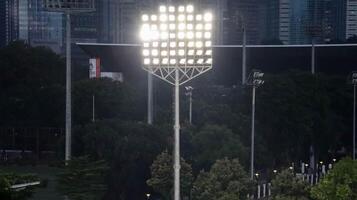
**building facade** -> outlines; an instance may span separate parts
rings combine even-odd
[[[346,39],[351,38],[349,37],[357,36],[357,0],[347,0],[347,4],[346,25]]]

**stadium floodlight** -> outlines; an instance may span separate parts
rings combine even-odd
[[[254,166],[254,148],[255,142],[254,144],[255,134],[255,106],[256,92],[256,88],[257,88],[265,83],[263,79],[264,73],[258,70],[253,70],[249,76],[248,79],[247,84],[252,86],[252,109],[251,128],[251,157],[250,162],[250,176],[251,180],[253,180]]]
[[[357,71],[353,71],[351,75],[351,83],[353,86],[353,152],[352,150],[353,155],[352,157],[354,161],[356,158],[356,96],[357,78]]]
[[[143,43],[142,47],[143,63],[144,70],[167,82],[175,87],[175,121],[174,128],[175,132],[174,159],[174,200],[179,200],[180,196],[180,159],[179,134],[180,130],[179,115],[179,86],[208,71],[212,68],[212,29],[213,15],[209,12],[197,12],[193,5],[182,6],[184,5],[174,6],[160,5],[158,11],[158,15],[154,13],[146,13],[141,17],[142,21],[140,35]],[[159,20],[156,18],[160,15]]]
[[[72,135],[71,132],[72,122],[71,91],[71,24],[70,15],[74,13],[91,12],[95,11],[95,0],[43,0],[44,7],[47,11],[54,12],[62,12],[66,14],[66,113],[65,122],[66,126],[65,131],[66,129],[65,146],[65,160],[68,161],[71,159],[71,139]],[[142,16],[143,21],[148,21],[147,16]]]

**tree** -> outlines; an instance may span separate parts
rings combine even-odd
[[[65,97],[64,93],[65,73],[64,60],[47,48],[39,47],[32,47],[22,42],[15,42],[4,48],[0,49],[0,87],[1,91],[0,98],[0,110],[1,114],[0,119],[2,125],[9,126],[61,126],[64,118],[64,101]]]
[[[309,188],[308,184],[301,179],[295,176],[291,170],[287,169],[288,170],[284,170],[278,174],[277,175],[272,181],[272,199],[275,200],[308,200],[309,198]]]
[[[35,175],[29,174],[25,175],[21,174],[8,173],[0,172],[0,199],[9,200],[22,200],[29,199],[32,195],[34,191],[34,186],[24,188],[23,190],[15,190],[11,189],[11,186],[16,184],[20,184],[32,182],[39,181],[39,178]]]
[[[252,182],[237,159],[230,160],[227,158],[221,160],[217,160],[210,170],[209,172],[201,171],[193,185],[192,192],[192,200],[237,200],[246,199],[247,195],[252,191]]]
[[[66,195],[73,200],[97,200],[103,198],[104,195],[107,189],[105,182],[105,178],[108,172],[108,168],[106,162],[102,160],[93,161],[87,156],[82,157],[74,158],[65,166],[63,173],[59,174],[58,181],[58,188],[60,192]]]
[[[226,157],[231,159],[238,156],[240,160],[246,160],[247,154],[247,150],[243,145],[240,139],[238,134],[233,133],[231,130],[224,126],[212,125],[206,125],[200,129],[197,133],[193,134],[192,143],[194,150],[194,159],[195,169],[209,169],[212,164],[218,159]]]
[[[173,168],[172,164],[173,162],[172,157],[167,150],[158,155],[151,167],[151,179],[147,180],[147,184],[163,196],[165,200],[169,200],[171,195],[173,194]],[[190,192],[193,178],[191,166],[182,158],[181,159],[180,183],[181,187],[181,195],[186,196],[190,196]]]
[[[357,199],[357,161],[353,160],[350,158],[345,158],[338,162],[318,184],[312,188],[311,193],[312,197],[318,200],[336,200],[334,199],[343,200],[348,200]]]

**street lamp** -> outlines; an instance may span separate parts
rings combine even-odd
[[[72,122],[71,93],[71,22],[70,18],[71,14],[76,13],[90,12],[95,11],[95,4],[94,0],[44,0],[44,6],[48,11],[55,12],[60,12],[65,13],[66,17],[66,107],[65,128],[66,132],[65,143],[65,160],[67,161],[71,159],[71,132]]]
[[[148,200],[150,199],[151,194],[149,193],[147,193],[146,196]]]
[[[351,82],[353,86],[354,93],[353,108],[353,158],[355,161],[356,157],[356,133],[355,135],[356,123],[355,125],[356,121],[356,93],[357,77],[357,72],[352,72],[351,80],[352,80]]]
[[[256,88],[257,88],[265,83],[264,82],[262,79],[264,75],[265,74],[257,70],[253,70],[250,75],[249,75],[247,84],[252,86],[252,110],[251,129],[251,157],[250,172],[250,176],[251,180],[253,180],[254,166],[254,145],[255,125],[255,98]]]
[[[194,88],[191,86],[186,86],[185,88],[187,92],[186,95],[187,96],[189,96],[189,123],[192,124],[192,92]]]
[[[174,200],[180,200],[180,134],[179,111],[179,86],[208,71],[212,68],[212,26],[213,16],[210,12],[200,13],[196,13],[193,5],[180,6],[160,5],[158,13],[141,15],[142,22],[140,34],[142,41],[143,67],[148,72],[174,86],[175,90],[175,113],[174,117],[175,121],[174,128]]]

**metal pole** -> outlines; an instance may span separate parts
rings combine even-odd
[[[148,124],[152,124],[153,122],[153,81],[152,74],[148,72],[148,99],[147,116],[148,114],[147,118],[147,122]]]
[[[189,123],[192,124],[192,91],[190,91],[189,94]]]
[[[70,14],[68,11],[66,14],[66,119],[66,123],[65,154],[65,160],[67,161],[71,159],[71,122],[72,124],[71,115],[71,25]]]
[[[315,43],[314,39],[312,39],[312,43],[311,56],[311,72],[314,76],[315,72]]]
[[[94,124],[95,120],[95,96],[93,93],[92,100],[92,121]]]
[[[252,109],[251,128],[251,155],[250,172],[250,176],[251,180],[253,180],[254,174],[254,144],[255,126],[255,92],[256,88],[253,84],[252,95]]]
[[[353,160],[357,159],[356,158],[356,84],[353,84],[353,152],[352,150],[353,154]]]
[[[174,132],[175,132],[174,139],[175,137],[174,144],[174,200],[180,200],[180,131],[179,112],[179,70],[180,69],[176,68],[175,75],[175,103],[174,101],[175,109],[175,119]]]
[[[245,85],[246,83],[246,29],[244,23],[243,25],[243,37],[242,54],[242,85]]]

